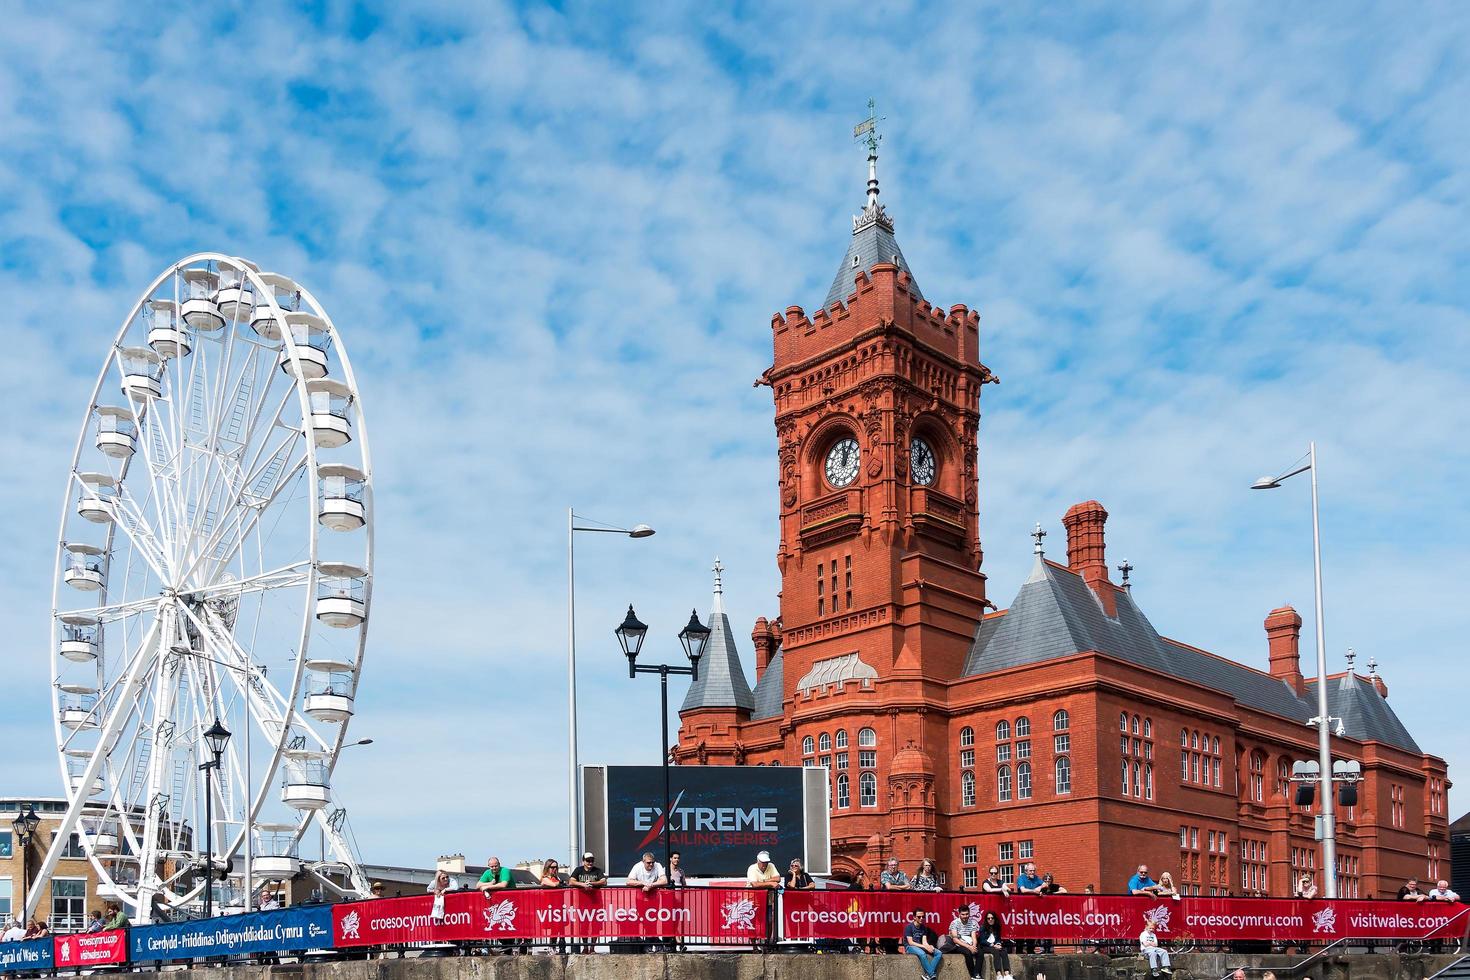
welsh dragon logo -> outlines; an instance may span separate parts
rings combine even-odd
[[[355,910],[345,915],[341,921],[341,928],[344,938],[355,940],[359,938],[360,922],[360,913]]]
[[[510,899],[506,899],[497,904],[489,904],[482,912],[485,931],[515,929],[516,906]]]
[[[1336,910],[1330,906],[1313,914],[1313,932],[1334,934],[1337,930],[1336,923]]]
[[[754,920],[756,913],[756,907],[753,900],[746,898],[742,898],[725,902],[721,907],[724,929],[741,929],[747,931],[753,931],[755,927]]]
[[[1151,919],[1154,923],[1156,932],[1164,933],[1170,931],[1171,908],[1167,905],[1160,905],[1145,912],[1145,919]]]

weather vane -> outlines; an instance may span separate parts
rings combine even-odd
[[[1031,535],[1035,540],[1034,553],[1039,556],[1044,555],[1043,544],[1043,540],[1047,533],[1038,521]]]
[[[867,103],[869,114],[865,119],[854,127],[853,135],[855,140],[863,142],[868,148],[871,155],[876,155],[882,136],[877,132],[876,124],[884,118],[876,116],[876,104],[874,99],[870,98]]]
[[[1126,590],[1131,591],[1131,587],[1129,579],[1130,574],[1134,567],[1126,558],[1116,568],[1121,574],[1121,586]]]

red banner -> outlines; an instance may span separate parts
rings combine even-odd
[[[959,905],[969,905],[973,919],[992,909],[1001,917],[1005,939],[1067,940],[1136,940],[1146,917],[1153,918],[1160,942],[1221,942],[1255,940],[1325,943],[1344,938],[1403,939],[1446,938],[1462,935],[1470,921],[1465,904],[1429,902],[1202,898],[1164,899],[1138,897],[1061,895],[1005,897],[976,894],[823,890],[783,893],[781,908],[781,937],[790,940],[899,938],[907,918],[916,908],[925,910],[929,927],[940,934],[947,930]]]
[[[127,959],[128,947],[126,930],[119,929],[93,933],[80,933],[54,937],[55,968],[74,967],[87,967],[104,964],[124,963]]]
[[[366,901],[339,905],[333,908],[333,937],[337,947],[445,941],[450,942],[514,940],[653,938],[672,937],[707,943],[754,943],[768,937],[767,891],[736,888],[663,889],[647,895],[639,888],[607,887],[591,892],[571,888],[449,892],[445,897],[442,920],[432,918],[434,899],[429,895]]]

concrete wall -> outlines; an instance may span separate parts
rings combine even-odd
[[[261,967],[224,966],[170,973],[170,980],[261,980],[273,976],[295,980],[916,980],[921,974],[913,957],[836,954],[761,954],[748,952],[723,954],[559,955],[424,958],[344,961]],[[1314,962],[1303,976],[1312,980],[1424,980],[1453,962],[1455,957],[1389,954],[1331,956]],[[1139,980],[1147,977],[1146,965],[1140,959],[1093,956],[1011,957],[1016,980],[1032,980],[1041,972],[1050,980]],[[1218,980],[1238,967],[1245,967],[1253,980],[1259,980],[1261,969],[1273,969],[1285,979],[1295,957],[1210,954],[1192,954],[1175,957],[1176,976],[1182,980]],[[966,980],[961,958],[946,956],[940,980]]]

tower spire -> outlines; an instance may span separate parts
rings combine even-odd
[[[712,611],[715,615],[724,612],[723,599],[722,572],[724,567],[717,555],[712,568],[714,578]]]
[[[910,295],[918,299],[923,298],[894,236],[894,223],[879,199],[879,183],[877,173],[878,150],[882,139],[876,125],[885,118],[877,115],[875,100],[869,99],[868,116],[853,128],[853,138],[867,148],[868,174],[864,208],[852,218],[852,238],[823,304],[823,309],[831,309],[834,303],[842,303],[852,294],[856,280],[880,264],[894,264],[908,277],[906,288]]]
[[[877,172],[878,149],[883,136],[877,131],[877,123],[882,119],[876,115],[876,101],[870,98],[867,104],[869,112],[868,117],[854,127],[854,138],[867,146],[868,175],[865,206],[862,212],[854,217],[854,234],[871,225],[881,223],[891,234],[893,223],[879,201],[879,184]]]
[[[1030,535],[1035,539],[1034,554],[1039,558],[1044,555],[1043,540],[1047,533],[1038,521]]]

